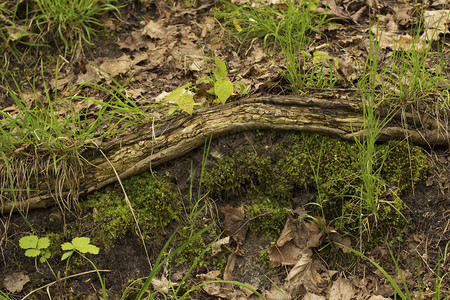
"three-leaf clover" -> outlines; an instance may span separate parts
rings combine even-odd
[[[47,249],[50,245],[50,239],[46,237],[39,238],[33,235],[22,237],[19,241],[19,245],[22,249],[26,249],[25,254],[28,257],[36,257],[40,256],[40,262],[42,263],[46,261],[47,259],[51,257],[51,252]]]
[[[84,237],[77,237],[72,240],[72,242],[67,242],[61,245],[62,250],[65,251],[69,251],[67,252],[66,252],[62,255],[61,260],[69,259],[74,252],[79,252],[84,254],[86,253],[97,254],[99,253],[99,249],[97,246],[90,244],[90,238]]]

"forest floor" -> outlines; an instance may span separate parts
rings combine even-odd
[[[97,274],[80,274],[93,269],[92,265],[78,257],[72,258],[70,266],[59,260],[57,246],[52,250],[51,271],[48,265],[26,256],[19,246],[19,239],[31,233],[29,223],[40,236],[51,236],[51,242],[67,242],[75,237],[88,236],[101,251],[98,255],[88,256],[101,272],[109,299],[120,299],[128,285],[130,292],[125,298],[135,298],[143,282],[134,280],[148,276],[151,270],[149,262],[154,263],[164,245],[176,228],[201,229],[213,224],[203,238],[203,246],[207,252],[187,278],[179,294],[207,280],[235,280],[255,289],[266,299],[394,299],[398,292],[384,274],[366,259],[350,255],[345,249],[330,245],[341,243],[354,247],[363,247],[356,235],[349,238],[335,226],[337,222],[321,219],[322,215],[308,204],[319,200],[320,187],[305,181],[289,190],[288,210],[278,236],[268,236],[251,230],[250,224],[266,217],[263,211],[250,220],[247,209],[254,202],[261,179],[251,178],[236,189],[213,190],[211,185],[201,186],[201,176],[209,174],[228,157],[249,153],[268,159],[273,170],[284,154],[278,145],[289,145],[294,135],[302,141],[312,136],[305,133],[260,130],[244,132],[211,140],[211,146],[197,149],[181,157],[152,169],[152,175],[172,187],[182,206],[179,216],[163,228],[154,228],[144,248],[135,228],[123,219],[125,232],[116,231],[117,238],[99,238],[97,215],[105,212],[100,204],[82,204],[117,198],[123,199],[121,188],[117,183],[103,190],[80,199],[83,209],[81,213],[62,212],[58,206],[26,212],[26,220],[18,213],[2,215],[0,288],[12,299],[20,299],[31,292],[33,299],[63,298],[78,299],[100,299],[102,294]],[[44,95],[44,81],[60,95],[68,95],[73,84],[87,82],[114,84],[112,78],[122,83],[130,78],[125,88],[129,96],[142,102],[163,99],[180,86],[211,74],[214,68],[211,58],[215,55],[225,62],[230,80],[243,82],[250,96],[292,94],[292,87],[281,73],[286,71],[285,62],[272,48],[265,48],[263,38],[241,44],[239,38],[227,35],[230,31],[238,30],[216,15],[223,5],[212,1],[200,1],[190,8],[182,4],[170,5],[168,1],[131,1],[125,3],[119,20],[112,16],[102,20],[111,34],[98,38],[77,57],[58,65],[58,82],[53,81],[57,66],[50,58],[44,61],[44,72],[37,75],[36,93]],[[382,266],[410,299],[448,299],[450,295],[450,249],[450,152],[447,146],[429,146],[420,148],[426,159],[428,167],[413,187],[403,190],[397,195],[405,204],[404,215],[408,221],[400,236],[387,234],[385,240],[367,249],[355,248]],[[446,4],[421,4],[405,1],[357,1],[328,2],[328,18],[335,20],[320,27],[313,33],[314,47],[308,50],[312,56],[304,65],[306,72],[319,72],[312,58],[326,53],[328,61],[339,62],[334,74],[328,66],[322,66],[335,81],[332,87],[309,86],[306,93],[331,95],[336,99],[362,99],[353,83],[361,77],[360,66],[364,66],[371,49],[371,24],[376,20],[386,25],[386,39],[380,39],[380,63],[392,56],[396,47],[411,47],[409,28],[417,21],[416,13],[419,6],[432,15],[450,14]],[[170,287],[180,282],[198,253],[188,247],[188,254],[181,261],[164,264],[148,291],[161,291],[158,297],[176,297]],[[246,289],[216,282],[197,289],[190,295],[194,299],[252,299],[257,296]],[[448,117],[448,100],[441,100],[442,91],[435,91],[413,101],[399,96],[398,101],[407,106],[407,110],[421,111],[427,116],[438,105],[444,105],[443,113]],[[32,70],[12,64],[26,100],[32,105],[33,91],[23,75]],[[446,55],[450,52],[449,35],[443,35],[446,23],[432,26],[439,33],[432,45]],[[205,107],[220,104],[205,91],[210,87],[198,83],[195,101]],[[276,259],[267,249],[294,241],[297,247],[281,254],[294,256]],[[13,114],[17,108],[5,88],[0,93],[0,108]],[[221,253],[213,258],[207,245],[217,239],[221,237],[232,236],[231,241],[223,241]],[[71,107],[77,112],[85,110],[95,115],[98,104],[80,101]],[[401,78],[379,83],[375,89],[387,88],[395,93]],[[53,271],[77,277],[55,282],[50,288],[38,289],[56,280]],[[201,195],[201,208],[194,219],[192,213],[193,195]],[[147,112],[154,118],[166,116],[167,107],[157,111],[153,108]],[[313,136],[323,143],[340,144],[339,139]],[[103,99],[104,92],[94,89],[88,92],[91,98]],[[427,64],[424,70],[433,76],[433,64]],[[442,66],[447,74],[450,67],[448,58]],[[177,248],[176,244],[165,250],[166,255]],[[276,261],[283,266],[269,267],[269,262]],[[311,214],[317,221],[302,222]],[[226,101],[237,101],[241,96],[233,95]],[[30,60],[40,54],[29,50]],[[331,155],[332,150],[325,149],[323,155]],[[387,190],[386,199],[395,199]],[[277,9],[285,9],[280,1]],[[110,75],[105,76],[96,66]]]

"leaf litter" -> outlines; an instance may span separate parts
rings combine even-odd
[[[236,41],[231,41],[225,37],[226,32],[206,10],[169,8],[164,1],[142,1],[143,8],[148,11],[154,9],[151,3],[156,2],[160,18],[145,18],[139,25],[135,25],[125,34],[119,34],[113,43],[119,49],[117,55],[93,55],[76,64],[70,65],[61,72],[57,85],[50,85],[64,96],[75,84],[85,82],[110,83],[112,78],[132,78],[127,89],[132,97],[160,101],[175,89],[190,81],[194,81],[211,71],[213,52],[227,62],[229,75],[243,82],[253,95],[290,92],[280,75],[284,61],[279,59],[258,40],[237,50]],[[329,24],[317,29],[328,36],[326,40],[319,34],[317,44],[327,43],[321,55],[327,59],[337,58],[339,87],[348,88],[361,76],[360,66],[364,66],[365,58],[374,46],[370,41],[371,34],[380,46],[380,61],[398,51],[424,51],[432,42],[443,41],[445,52],[449,52],[447,34],[450,10],[443,9],[448,3],[431,4],[422,12],[423,26],[421,35],[417,38],[407,30],[412,24],[417,24],[417,4],[403,1],[345,1],[322,0],[322,10],[329,19],[339,24]],[[273,277],[278,287],[261,291],[266,299],[282,299],[300,297],[304,299],[391,299],[392,292],[383,275],[376,272],[362,279],[352,276],[348,278],[329,269],[314,255],[314,251],[325,239],[349,246],[349,240],[341,236],[334,228],[327,228],[327,235],[316,221],[306,222],[303,216],[295,219],[290,217],[276,243],[268,249],[271,267],[284,266],[290,268],[283,281]],[[221,271],[213,270],[196,276],[202,282],[219,279],[232,280],[237,257],[246,254],[240,249],[246,241],[247,228],[242,207],[225,206],[220,209],[225,217],[223,227],[228,236],[218,241],[213,247],[215,256],[224,247],[230,247],[230,237],[238,244],[237,249],[229,255],[226,270],[221,278]],[[243,289],[223,283],[212,283],[202,287],[207,294],[226,299],[249,299],[256,296]],[[436,182],[448,173],[450,163],[445,158],[437,163],[440,171],[430,176],[430,181]],[[88,103],[75,103],[74,111],[87,110],[95,114],[98,105]],[[168,281],[165,276],[151,283],[157,289],[168,291]],[[1,96],[2,110],[11,114],[19,113],[14,105],[5,106],[5,94]],[[416,279],[408,269],[401,269],[404,278],[413,285]],[[18,292],[23,288],[19,285],[10,286],[11,277],[6,277],[3,284]],[[26,90],[27,107],[31,106],[35,95],[30,89]],[[427,237],[424,232],[416,234],[416,241],[420,246]],[[283,0],[262,1],[263,2],[283,8]],[[448,239],[449,231],[437,226],[436,231],[440,230]],[[28,277],[20,273],[21,279],[16,282],[27,283]],[[368,10],[375,12],[370,23]],[[230,1],[239,4],[248,3],[244,0]],[[312,67],[312,63],[306,66],[305,72]],[[401,283],[401,277],[396,276],[397,283]],[[60,112],[63,116],[67,112],[61,108]],[[447,192],[449,188],[447,184],[444,188]],[[381,257],[388,257],[386,252]],[[44,93],[38,92],[40,98]],[[449,70],[448,61],[445,66]],[[405,252],[403,258],[408,256]]]

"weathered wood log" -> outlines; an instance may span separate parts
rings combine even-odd
[[[191,117],[183,113],[164,121],[146,124],[137,129],[132,133],[107,142],[101,146],[101,150],[114,166],[121,178],[126,178],[143,172],[151,168],[181,156],[202,145],[207,139],[240,132],[246,130],[267,129],[307,131],[337,136],[350,141],[356,137],[363,138],[367,133],[364,129],[363,107],[361,101],[339,100],[307,95],[305,96],[266,96],[248,99],[196,110]],[[435,118],[426,120],[418,114],[398,112],[393,115],[379,108],[376,112],[380,120],[391,117],[381,131],[379,140],[404,139],[418,145],[449,145],[448,122],[448,113],[442,117],[446,122],[441,122]],[[78,191],[74,197],[97,190],[117,180],[112,168],[99,149],[85,151],[84,156],[91,164],[85,164],[79,175]],[[24,199],[19,199],[18,206],[23,207],[36,208],[45,207],[54,203],[55,195],[70,196],[73,190],[64,190],[64,185],[59,184],[60,188],[56,191],[50,188],[56,184],[48,181],[46,185],[38,184],[52,179],[37,175],[36,184],[28,186],[28,190],[34,186],[35,192],[29,192]],[[3,201],[0,208],[3,213],[13,210],[11,202]]]

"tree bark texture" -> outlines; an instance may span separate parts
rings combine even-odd
[[[100,148],[87,150],[83,155],[90,163],[83,166],[83,170],[74,175],[78,177],[76,196],[73,191],[60,184],[57,191],[54,182],[55,178],[44,178],[45,174],[36,175],[35,185],[32,181],[28,187],[15,187],[29,189],[18,202],[19,207],[38,208],[54,204],[56,194],[73,197],[95,191],[117,180],[110,162],[122,179],[144,172],[151,168],[181,156],[202,145],[208,139],[236,133],[247,130],[266,129],[306,131],[331,135],[350,140],[366,136],[367,132],[364,128],[364,113],[362,101],[339,100],[306,95],[304,96],[262,96],[196,110],[191,117],[183,113],[163,121],[146,124],[128,134],[104,143]],[[375,111],[380,121],[389,118],[389,122],[381,130],[379,140],[404,139],[419,145],[449,145],[448,122],[448,112],[440,118],[444,121],[435,118],[426,118],[422,115],[411,112],[397,112],[393,114],[380,108]],[[4,213],[12,210],[14,206],[11,201],[2,201],[0,210]]]

